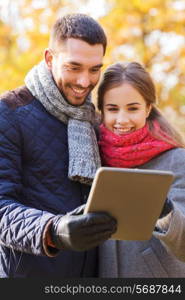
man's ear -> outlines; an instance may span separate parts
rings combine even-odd
[[[53,55],[52,51],[48,48],[46,49],[45,50],[44,55],[45,61],[47,65],[49,70],[53,69],[52,68]]]

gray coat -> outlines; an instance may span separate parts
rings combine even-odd
[[[161,233],[154,231],[151,239],[147,241],[122,241],[108,240],[102,244],[99,250],[99,277],[124,278],[176,278],[185,277],[185,149],[178,148],[176,149],[170,150],[153,159],[148,163],[144,164],[139,168],[144,169],[169,170],[174,172],[175,179],[167,196],[173,201],[174,210],[165,217],[157,221],[156,225],[160,230]]]

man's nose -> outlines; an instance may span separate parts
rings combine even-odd
[[[88,73],[84,72],[84,73],[78,75],[77,82],[78,85],[84,88],[85,88],[89,87],[90,83],[90,77]]]

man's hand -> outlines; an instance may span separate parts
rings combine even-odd
[[[51,234],[52,240],[55,245],[57,249],[67,249],[79,251],[84,251],[93,248],[97,246],[104,241],[110,238],[112,234],[116,232],[116,222],[114,218],[104,212],[96,212],[84,214],[83,213],[85,206],[86,205],[82,205],[71,212],[65,215],[61,216],[56,216],[53,220],[51,230]]]

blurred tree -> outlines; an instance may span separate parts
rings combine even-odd
[[[107,0],[107,5],[109,10],[108,14],[100,19],[101,23],[105,29],[108,37],[108,49],[105,64],[107,65],[119,60],[128,61],[137,61],[143,64],[150,72],[156,84],[160,107],[167,113],[168,111],[168,117],[178,114],[180,118],[175,118],[177,125],[181,126],[185,131],[184,113],[185,115],[185,90],[184,86],[185,82],[185,0],[176,0],[178,1],[168,0],[134,0],[130,1],[114,0]]]
[[[185,124],[184,120],[185,112],[185,4],[185,0],[133,0],[129,1],[119,0],[98,0],[100,1],[82,0],[75,1],[69,0],[5,0],[4,5],[5,9],[0,5],[0,82],[1,80],[0,93],[23,84],[25,74],[31,67],[43,58],[43,49],[47,47],[50,28],[57,16],[69,12],[85,12],[84,8],[90,4],[88,9],[94,6],[93,17],[95,12],[98,13],[99,8],[104,6],[104,16],[98,19],[105,29],[108,39],[108,47],[104,62],[106,67],[109,64],[119,60],[128,61],[137,61],[142,63],[150,72],[156,84],[160,107],[170,117],[185,131]]]
[[[52,25],[59,13],[65,13],[67,0],[23,0],[7,0],[7,4],[4,8],[4,12],[6,9],[6,15],[0,22],[0,80],[1,84],[0,89],[0,93],[9,89],[12,89],[23,84],[24,76],[29,69],[43,58],[43,49],[48,46],[49,32]],[[69,5],[66,8],[71,9]],[[3,11],[1,15],[3,15]]]

